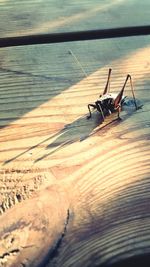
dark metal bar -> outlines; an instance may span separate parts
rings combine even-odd
[[[24,36],[8,37],[0,38],[0,47],[6,47],[17,46],[30,45],[41,44],[54,43],[67,42],[78,41],[89,40],[100,39],[113,38],[122,37],[133,36],[146,35],[150,35],[150,25],[144,26],[126,27],[118,28],[104,29],[94,30],[84,31],[72,32],[54,33],[46,34],[32,35]]]

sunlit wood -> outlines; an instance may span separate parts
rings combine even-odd
[[[149,195],[150,187],[149,174],[150,158],[149,153],[150,145],[149,138],[150,134],[149,123],[150,112],[149,108],[150,60],[149,56],[150,52],[149,37],[118,40],[64,44],[52,46],[19,47],[0,50],[1,63],[0,70],[0,195],[0,265],[5,266],[35,266],[44,261],[45,266],[69,267],[92,266],[100,266],[145,253],[150,253],[150,238]],[[107,117],[104,123],[100,123],[100,115],[94,111],[91,120],[85,119],[88,114],[87,104],[96,100],[105,87],[109,67],[113,68],[110,86],[111,92],[118,92],[122,86],[128,73],[132,76],[137,102],[143,104],[143,108],[136,111],[134,106],[127,106],[121,113],[121,121],[115,121],[117,114]],[[81,63],[87,75],[85,78],[79,66],[69,52],[71,49]],[[128,85],[124,94],[132,100],[132,93]]]

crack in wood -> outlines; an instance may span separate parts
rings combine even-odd
[[[5,259],[3,258],[8,257],[12,255],[16,254],[20,252],[20,249],[14,249],[8,252],[6,252],[1,255],[0,254],[0,259]]]
[[[46,259],[37,267],[44,267],[48,266],[48,263],[49,265],[52,261],[53,260],[58,256],[60,248],[65,236],[66,236],[68,224],[69,224],[70,216],[70,211],[68,208],[67,213],[66,219],[64,224],[64,228],[61,234],[61,235],[57,241],[53,249],[50,249],[50,251],[46,257]]]
[[[70,216],[70,212],[68,208],[67,212],[67,216],[64,224],[64,229],[59,239],[58,239],[56,244],[52,252],[50,257],[50,261],[54,258],[56,258],[58,256],[59,250],[61,246],[63,240],[65,236],[67,231],[67,227],[69,223]]]

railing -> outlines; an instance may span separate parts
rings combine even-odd
[[[46,34],[32,35],[21,36],[9,37],[0,38],[0,47],[22,46],[26,45],[54,43],[78,41],[88,40],[101,39],[113,38],[122,37],[134,36],[145,35],[150,35],[150,25],[145,26],[125,27],[119,28],[103,29],[84,31],[71,32],[55,33]]]

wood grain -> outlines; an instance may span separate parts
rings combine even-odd
[[[110,266],[114,263],[137,256],[150,254],[150,233],[149,198],[150,184],[149,180],[150,168],[149,143],[150,131],[149,87],[150,83],[150,55],[149,37],[120,39],[52,45],[13,48],[0,50],[0,156],[0,210],[1,214],[0,231],[0,265],[5,266],[53,266],[57,267],[104,266]],[[143,104],[142,109],[135,111],[133,105],[125,107],[121,114],[122,120],[118,122],[115,114],[106,118],[105,122],[101,123],[99,114],[94,112],[91,120],[85,119],[88,113],[87,104],[96,100],[104,88],[109,67],[113,68],[111,89],[114,93],[119,91],[128,73],[132,75],[136,95],[138,102]],[[48,16],[48,9],[54,8],[54,3],[46,1],[41,10],[42,2],[23,1],[24,10],[20,16],[29,8],[34,14],[34,7]],[[11,5],[10,1],[0,1],[3,17],[9,14]],[[77,57],[87,74],[85,78],[80,68],[69,53],[70,48]],[[13,24],[9,27],[3,35],[14,34],[15,28]],[[20,2],[16,1],[12,14],[16,14],[21,7]],[[83,1],[79,11],[84,7],[89,12],[90,1]],[[74,2],[67,7],[75,14],[78,5]],[[93,13],[92,27],[97,24],[98,14]],[[131,89],[127,86],[126,95],[131,99]],[[54,14],[58,16],[59,12],[56,7]],[[39,24],[35,23],[36,28],[40,31]],[[35,27],[31,24],[31,30],[35,31]],[[29,30],[21,27],[21,32]],[[115,11],[110,8],[112,17]],[[75,27],[79,26],[74,19]],[[71,28],[70,20],[67,27]],[[49,18],[54,22],[54,17]]]

